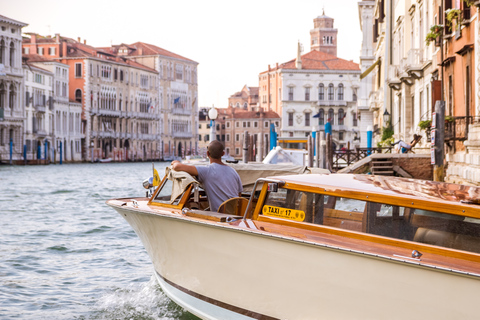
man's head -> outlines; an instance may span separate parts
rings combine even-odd
[[[221,158],[224,154],[224,147],[222,143],[217,140],[213,140],[209,145],[207,151],[207,155],[212,158],[215,159],[220,160]]]

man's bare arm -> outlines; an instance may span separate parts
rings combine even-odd
[[[183,171],[188,173],[193,176],[198,176],[198,172],[195,166],[183,164],[180,162],[176,160],[174,160],[171,164],[173,169],[177,171]]]

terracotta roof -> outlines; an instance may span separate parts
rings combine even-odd
[[[228,108],[218,108],[217,110],[219,114],[220,115],[225,116],[229,116],[230,118],[239,119],[247,119],[260,118],[260,114],[263,113],[263,118],[280,118],[280,117],[276,112],[272,111],[266,111],[262,112],[256,111],[248,111],[250,110],[239,109],[230,107]]]
[[[52,59],[46,58],[45,56],[34,54],[22,54],[22,59],[25,60],[27,61],[25,62],[52,62]]]
[[[134,56],[151,55],[158,55],[175,58],[189,61],[193,62],[197,63],[196,62],[192,60],[179,55],[159,47],[154,45],[141,42],[137,42],[130,45],[125,45],[127,46],[131,49],[133,48],[137,49],[128,55]],[[139,50],[137,50],[141,48],[143,50],[142,54],[140,54]]]
[[[319,51],[313,50],[301,56],[302,66],[302,70],[334,70],[339,71],[343,70],[348,71],[360,71],[359,64],[352,61],[348,61],[326,53]],[[270,71],[280,69],[296,69],[296,58],[285,63],[281,64],[276,68],[271,69]]]

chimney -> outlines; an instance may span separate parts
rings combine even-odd
[[[36,44],[37,36],[36,34],[31,34],[31,44]]]
[[[87,42],[85,38],[84,41],[85,46]]]
[[[77,39],[80,44],[81,42],[81,38],[79,36]]]
[[[60,34],[58,33],[55,34],[55,39],[57,43],[60,43]]]
[[[67,42],[65,41],[63,42],[62,43],[62,55],[63,57],[67,57]]]

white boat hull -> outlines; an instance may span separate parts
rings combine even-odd
[[[114,207],[131,225],[142,241],[153,262],[159,283],[170,298],[194,314],[204,319],[395,319],[475,319],[479,318],[477,305],[480,295],[480,281],[477,277],[421,266],[417,264],[315,244],[288,237],[279,237],[262,232],[236,228],[224,224],[204,222],[172,214],[149,214],[122,207]]]

